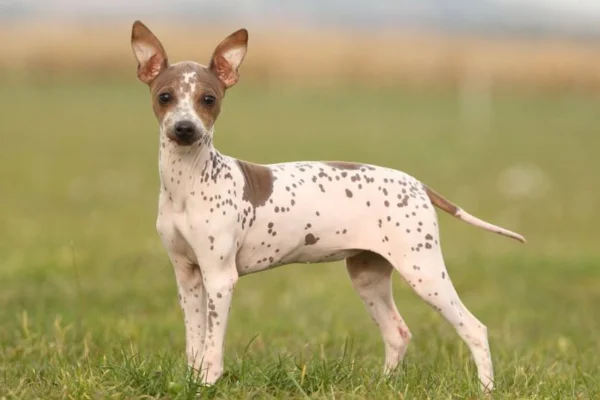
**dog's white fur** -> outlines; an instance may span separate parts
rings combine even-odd
[[[247,34],[244,30],[234,33],[218,46],[208,67],[189,62],[170,65],[158,39],[138,20],[133,27],[132,45],[139,64],[138,77],[150,86],[161,132],[159,161],[161,186],[157,230],[174,266],[181,306],[185,315],[186,351],[189,365],[201,373],[205,382],[214,383],[222,375],[224,339],[234,287],[240,276],[291,263],[314,263],[344,259],[352,283],[381,332],[385,347],[385,371],[393,371],[401,361],[412,336],[393,302],[391,288],[391,271],[397,270],[420,297],[436,309],[453,325],[472,353],[483,389],[493,388],[493,371],[485,326],[473,316],[460,300],[447,273],[440,247],[438,225],[434,205],[471,224],[524,241],[522,236],[478,219],[457,207],[414,178],[402,172],[378,166],[338,162],[299,162],[270,165],[257,165],[221,155],[212,145],[213,128],[218,112],[217,105],[198,105],[208,93],[221,100],[225,90],[237,81],[237,70],[246,52]],[[192,121],[197,136],[184,144],[173,132],[175,124],[181,120]],[[166,90],[173,95],[170,105],[157,104],[157,96]]]

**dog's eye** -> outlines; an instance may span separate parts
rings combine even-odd
[[[167,92],[159,94],[158,99],[158,100],[161,105],[165,105],[169,103],[172,99],[172,97],[170,93],[165,93]]]
[[[209,95],[204,95],[201,99],[201,103],[206,106],[210,106],[209,107],[215,104],[216,100],[215,96]]]

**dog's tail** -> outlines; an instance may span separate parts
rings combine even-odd
[[[453,216],[470,224],[498,234],[506,236],[525,243],[526,239],[521,235],[501,227],[492,224],[482,220],[468,213],[439,194],[427,186],[423,185],[426,192],[433,205],[439,208]]]

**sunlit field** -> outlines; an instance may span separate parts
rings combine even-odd
[[[351,286],[342,263],[287,266],[241,279],[236,290],[226,342],[226,375],[215,387],[202,388],[185,369],[183,316],[178,306],[173,272],[155,230],[158,187],[158,127],[151,111],[148,90],[136,80],[133,66],[129,74],[103,78],[30,76],[6,77],[0,83],[1,132],[0,137],[0,238],[0,398],[46,399],[61,398],[234,398],[478,398],[480,394],[469,352],[448,324],[416,296],[397,274],[394,279],[395,300],[414,337],[401,369],[390,378],[382,378],[383,348],[378,331]],[[451,277],[466,306],[488,327],[496,375],[496,398],[559,399],[600,397],[600,250],[599,121],[600,99],[597,95],[517,90],[455,90],[402,86],[374,87],[363,81],[318,88],[274,81],[267,85],[243,77],[228,94],[216,130],[215,145],[226,154],[261,163],[297,160],[350,160],[388,166],[411,173],[475,215],[526,235],[526,245],[471,227],[446,215],[440,215],[443,247]]]

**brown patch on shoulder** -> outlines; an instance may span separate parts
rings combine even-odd
[[[270,197],[273,191],[273,175],[271,169],[265,166],[239,160],[236,161],[244,177],[245,183],[243,190],[243,200],[249,201],[254,207],[264,206],[267,201]]]
[[[431,201],[433,205],[454,216],[459,211],[459,207],[448,200],[424,184],[423,183],[423,187],[427,195]]]
[[[352,162],[336,161],[331,161],[327,162],[323,162],[326,164],[332,167],[340,169],[349,170],[353,170],[360,169],[362,165],[362,164]]]

